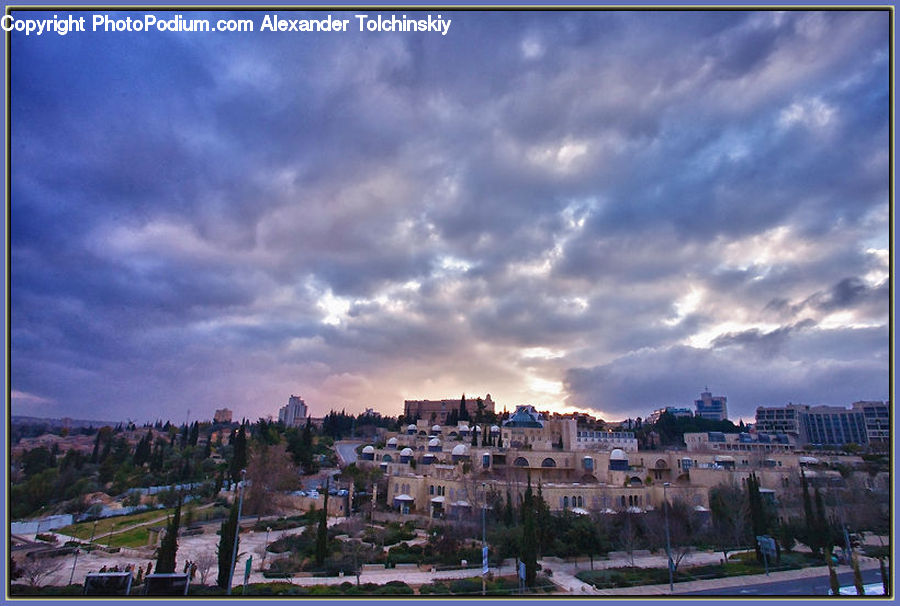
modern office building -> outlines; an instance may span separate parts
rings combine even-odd
[[[291,395],[289,399],[288,404],[279,410],[279,421],[288,427],[305,425],[308,414],[308,409],[303,399],[299,396]]]
[[[756,414],[756,431],[761,432],[785,433],[796,438],[797,443],[801,445],[838,445],[853,444],[866,445],[870,443],[870,435],[879,440],[889,440],[889,407],[882,402],[856,402],[851,409],[832,406],[814,406],[791,404],[781,407],[758,407]]]
[[[867,440],[870,445],[881,444],[887,444],[890,440],[890,402],[870,401],[853,402],[852,409],[861,411],[863,415],[866,431]]]
[[[708,389],[700,394],[700,399],[695,400],[696,411],[695,416],[706,419],[719,421],[728,419],[727,408],[727,398],[724,396],[714,396],[709,392]]]

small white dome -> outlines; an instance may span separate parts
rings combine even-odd
[[[408,448],[404,448],[400,453],[401,456],[405,456],[409,457],[413,456],[413,452],[412,449]]]
[[[432,428],[432,432],[436,433],[440,433],[441,431],[441,426],[439,425],[433,425]]]
[[[490,429],[490,432],[493,433],[497,433],[500,431],[500,427],[496,425],[492,425]]]
[[[441,444],[440,440],[436,438],[433,439],[428,442],[428,446],[433,447],[440,446]]]
[[[612,460],[627,460],[627,456],[623,450],[619,449],[614,449],[611,451],[610,458]]]
[[[407,430],[410,431],[415,431],[417,428],[415,424],[411,424],[407,426]]]
[[[365,454],[374,454],[375,450],[375,448],[371,445],[367,445],[362,449],[362,453]]]
[[[392,437],[387,441],[387,445],[392,446],[393,446],[397,445],[398,441],[396,437]]]
[[[452,450],[451,454],[455,456],[466,455],[468,450],[465,444],[457,444]]]

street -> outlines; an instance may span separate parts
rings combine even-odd
[[[755,595],[780,596],[827,595],[830,589],[829,575],[827,575],[746,586],[725,587],[701,591],[687,592],[680,595],[737,595],[750,596]],[[864,584],[881,583],[880,571],[875,569],[861,571]],[[853,572],[840,572],[838,578],[841,586],[853,586]]]

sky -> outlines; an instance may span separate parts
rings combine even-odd
[[[887,11],[439,12],[452,21],[448,32],[356,32],[352,14],[350,32],[142,32],[11,35],[9,252],[10,382],[12,414],[116,420],[209,419],[216,408],[229,407],[237,418],[275,415],[291,394],[303,396],[314,417],[336,410],[401,414],[403,400],[491,396],[500,410],[524,403],[561,413],[580,409],[611,421],[644,415],[661,406],[690,406],[704,389],[727,396],[730,418],[752,420],[756,407],[793,403],[837,405],[889,398],[890,15]],[[187,18],[252,17],[258,28],[264,14],[188,13]],[[282,13],[287,18],[322,18],[326,14]]]

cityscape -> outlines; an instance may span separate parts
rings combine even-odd
[[[8,599],[90,596],[295,596],[439,598],[744,596],[893,595],[892,558],[892,12],[890,8],[828,9],[415,9],[104,10],[11,8],[7,17],[7,421]]]
[[[611,423],[584,413],[550,413],[525,404],[501,411],[490,394],[438,400],[406,400],[400,417],[385,416],[371,408],[356,416],[334,411],[316,418],[303,398],[293,394],[274,416],[237,422],[228,408],[216,409],[213,420],[95,427],[28,419],[13,423],[11,574],[14,593],[120,595],[215,595],[239,590],[241,595],[508,595],[516,593],[619,595],[746,592],[746,580],[731,575],[757,575],[769,583],[772,571],[790,575],[772,593],[823,594],[853,587],[853,593],[890,595],[890,402],[861,401],[845,407],[791,405],[758,408],[754,424],[728,420],[727,397],[705,390],[690,407],[665,407],[641,417]]]

